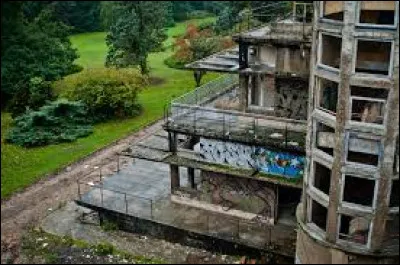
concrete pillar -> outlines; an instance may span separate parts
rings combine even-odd
[[[276,90],[275,81],[275,76],[271,75],[266,75],[264,78],[264,85],[263,89],[264,91],[263,102],[263,106],[269,108],[273,108],[275,105]]]
[[[180,187],[180,181],[179,166],[174,165],[170,165],[170,169],[171,187],[171,192],[172,194],[174,190]]]
[[[396,38],[393,57],[393,78],[394,80],[393,85],[388,95],[387,110],[384,117],[387,122],[383,139],[383,151],[380,158],[380,167],[379,174],[380,178],[377,185],[378,185],[376,207],[374,218],[372,219],[371,244],[371,249],[376,250],[380,248],[385,234],[385,224],[388,213],[390,187],[392,184],[393,168],[395,160],[396,139],[399,133],[399,39]]]
[[[239,99],[240,111],[241,111],[245,112],[247,108],[248,104],[248,90],[249,80],[249,76],[244,74],[240,74],[239,77]]]
[[[196,169],[188,167],[190,168],[187,168],[188,178],[188,182],[191,188],[194,189],[196,188],[195,181],[195,170]]]
[[[175,154],[177,151],[177,141],[178,143],[177,137],[177,133],[172,132],[168,132],[169,151]]]
[[[342,43],[340,69],[340,81],[338,91],[339,97],[337,106],[336,115],[335,143],[333,165],[332,163],[331,180],[331,184],[329,198],[328,214],[327,223],[326,240],[335,243],[336,239],[338,223],[338,216],[337,212],[340,200],[341,182],[342,175],[341,170],[342,166],[345,162],[346,138],[345,124],[349,119],[350,83],[350,79],[352,71],[352,66],[354,51],[353,47],[354,39],[353,33],[354,29],[356,6],[357,2],[353,1],[346,1],[345,4],[344,24],[342,34]]]

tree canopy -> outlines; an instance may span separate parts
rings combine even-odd
[[[146,1],[132,1],[130,2],[114,2],[115,22],[110,28],[110,30],[106,38],[106,42],[109,48],[106,60],[106,66],[115,66],[120,67],[139,66],[142,73],[147,74],[149,70],[147,63],[147,58],[149,53],[162,48],[162,43],[167,37],[165,30],[165,20],[167,16],[168,2]]]
[[[73,62],[78,57],[75,49],[73,49],[68,37],[70,28],[61,22],[55,17],[54,10],[49,6],[43,9],[33,18],[28,19],[23,12],[23,8],[24,2],[4,1],[1,5],[2,22],[1,29],[2,38],[1,39],[1,85],[2,106],[11,99],[18,97],[18,101],[25,100],[28,107],[29,98],[24,99],[20,99],[21,95],[26,95],[29,97],[29,83],[32,77],[39,77],[46,81],[50,81],[58,79],[77,70]]]

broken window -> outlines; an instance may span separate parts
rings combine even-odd
[[[334,128],[328,126],[324,124],[319,122],[315,122],[316,124],[316,139],[315,146],[320,150],[326,153],[331,156],[333,156],[333,150],[335,143],[335,132]]]
[[[349,175],[345,175],[344,187],[343,196],[343,201],[361,205],[372,207],[374,195],[375,180],[368,179]]]
[[[370,228],[370,220],[364,217],[355,217],[347,215],[341,214],[340,217],[340,222],[339,237],[340,239],[364,245],[366,245],[368,241],[368,236]]]
[[[389,207],[399,207],[399,179],[396,179],[392,181],[392,185],[390,197]]]
[[[359,22],[364,24],[387,25],[395,25],[395,9],[396,11],[395,1],[361,1],[360,4],[359,18]]]
[[[326,230],[327,214],[327,208],[326,208],[317,202],[311,199],[311,222],[318,226],[318,227],[324,231]]]
[[[382,75],[389,75],[389,69],[391,58],[391,51],[392,43],[390,42],[375,41],[363,40],[358,40],[357,51],[357,57],[356,62],[355,71],[361,73],[366,73]]]
[[[385,112],[386,100],[370,98],[351,96],[351,120],[366,123],[370,123],[383,124],[384,116]]]
[[[314,175],[313,173],[314,181],[313,186],[323,192],[327,195],[329,195],[331,178],[331,170],[323,165],[317,162],[314,162]]]
[[[261,92],[260,85],[259,83],[256,75],[252,75],[249,79],[250,85],[249,83],[250,89],[250,93],[251,101],[250,103],[251,105],[260,106],[261,100]]]
[[[370,165],[374,166],[378,166],[379,160],[379,155],[377,154],[371,154],[362,152],[348,151],[347,157],[347,161],[357,163]]]
[[[341,53],[342,40],[340,37],[336,37],[332,35],[322,34],[321,33],[320,52],[319,50],[320,56],[319,62],[324,65],[327,66],[334,68],[339,69],[340,65]]]
[[[343,17],[344,3],[343,1],[323,1],[322,4],[322,17],[328,19],[334,20],[343,21]]]
[[[316,83],[317,81],[317,107],[333,115],[336,115],[336,109],[338,98],[338,83],[328,80],[321,78],[317,78]]]

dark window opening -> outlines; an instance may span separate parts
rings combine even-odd
[[[339,37],[332,36],[330,35],[322,34],[322,41],[321,46],[322,44],[321,57],[321,63],[328,66],[336,68],[339,68],[340,64],[341,53],[342,39]]]
[[[386,89],[382,89],[376,88],[364,87],[352,86],[351,89],[351,96],[366,97],[381,99],[385,99],[386,100],[388,96],[388,92],[390,92]]]
[[[363,217],[354,217],[342,214],[340,217],[340,223],[339,238],[348,241],[361,244],[367,244],[368,238],[369,229],[370,225],[370,221]]]
[[[391,43],[387,42],[371,41],[359,40],[358,43],[357,49],[356,72],[376,74],[383,75],[388,75],[389,73],[390,58],[391,50]]]
[[[336,110],[338,98],[338,83],[331,81],[323,79],[319,79],[319,86],[318,84],[319,90],[319,106],[334,115],[336,114]]]
[[[350,176],[346,174],[345,179],[343,198],[344,201],[361,205],[368,206],[372,207],[373,202],[374,194],[375,181],[373,180]]]
[[[379,161],[379,155],[369,154],[357,152],[348,151],[348,154],[347,161],[352,162],[377,166]]]
[[[317,201],[312,200],[311,218],[311,222],[312,222],[318,226],[320,228],[325,231],[326,229],[327,213],[327,209],[323,206],[316,202]]]
[[[389,207],[399,207],[399,180],[397,179],[398,180],[393,180],[392,185],[391,193],[390,196],[390,200]]]
[[[323,192],[328,195],[329,195],[330,188],[331,174],[331,170],[328,168],[316,162],[315,161],[314,183],[314,187],[315,187]]]
[[[296,209],[299,202],[301,198],[301,191],[300,189],[290,188],[279,186],[278,189],[279,189],[278,194],[279,192],[278,199],[278,219],[284,218],[286,217],[293,218],[295,215]]]
[[[351,120],[367,123],[383,124],[385,109],[385,105],[386,105],[384,101],[372,100],[361,98],[352,98],[352,111]]]
[[[323,4],[322,8],[323,10],[323,18],[331,19],[334,20],[343,21],[343,11],[344,7],[343,5],[343,1],[324,1]]]
[[[317,129],[316,127],[317,135],[317,142],[316,144],[317,148],[333,157],[334,137],[335,132],[334,128],[332,128],[321,123],[317,123]]]
[[[359,22],[362,23],[382,25],[394,25],[395,17],[395,1],[362,1],[360,11],[360,18]]]

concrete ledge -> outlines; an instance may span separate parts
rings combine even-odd
[[[251,220],[255,218],[257,218],[257,214],[246,212],[240,210],[232,209],[226,210],[221,206],[204,202],[198,201],[200,200],[195,200],[188,198],[176,195],[171,195],[171,200],[172,202],[194,207],[213,212],[222,214],[247,220]],[[259,220],[263,223],[270,225],[274,225],[274,218],[268,218],[268,217],[264,219],[266,220]]]

